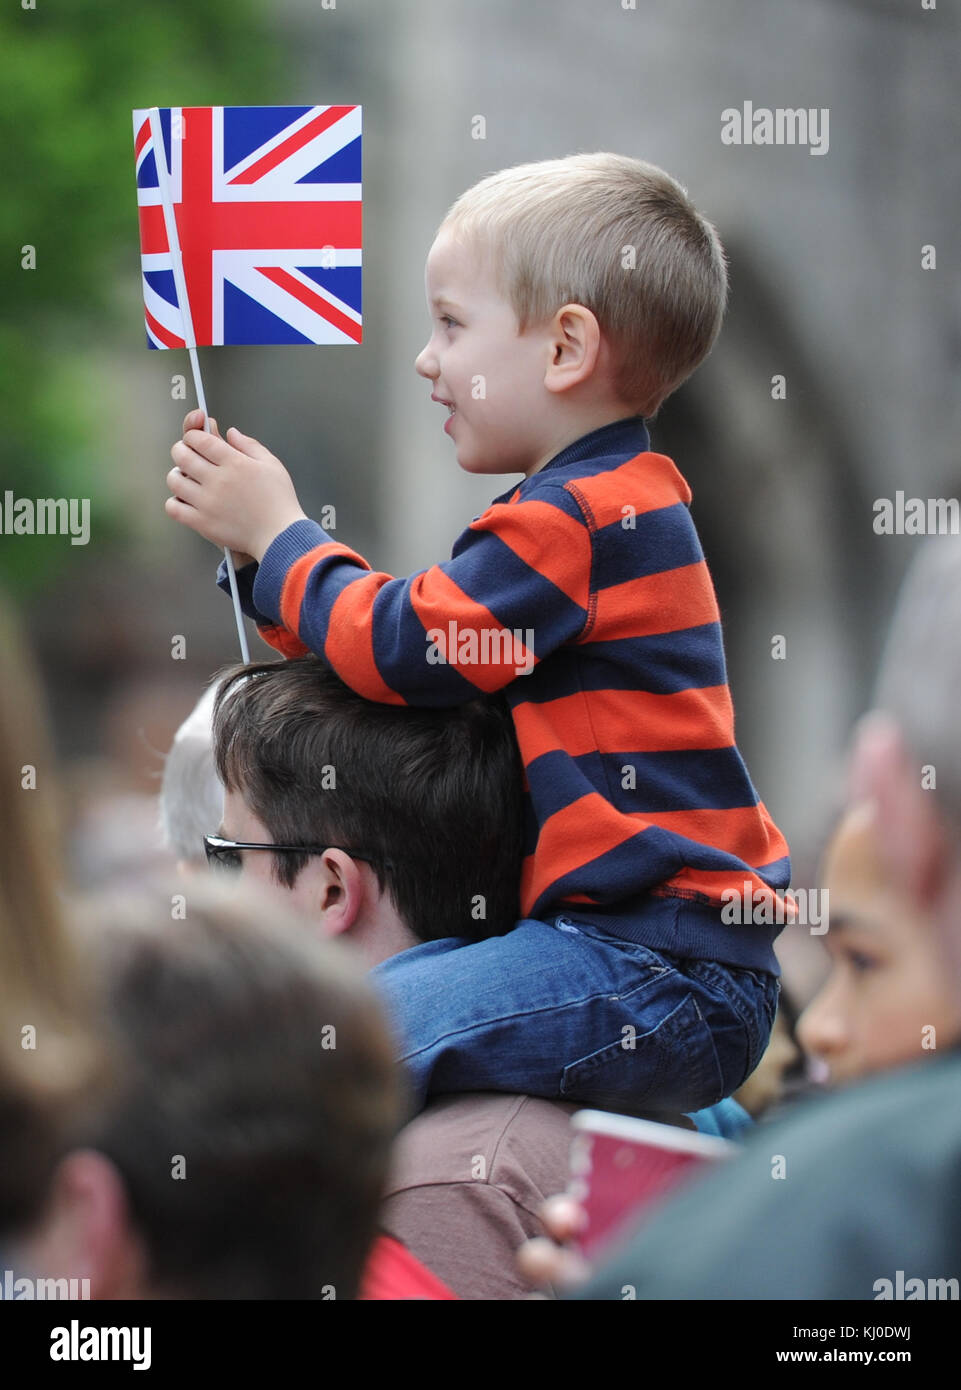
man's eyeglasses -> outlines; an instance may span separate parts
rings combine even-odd
[[[216,835],[204,835],[204,846],[208,864],[214,868],[237,872],[242,866],[241,851],[267,850],[276,853],[323,854],[329,849],[337,849],[353,858],[372,865],[379,864],[386,868],[392,868],[392,863],[366,851],[332,845],[322,846],[301,845],[297,846],[266,843],[239,842]]]

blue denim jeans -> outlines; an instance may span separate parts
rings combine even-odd
[[[780,988],[775,975],[702,960],[677,958],[609,934],[592,925],[557,916],[550,921],[523,919],[508,934],[479,942],[452,937],[418,945],[374,967],[370,977],[384,998],[398,1038],[398,1054],[410,1073],[416,1110],[423,1107],[428,1093],[497,1090],[575,1101],[625,1113],[688,1112],[712,1105],[735,1090],[755,1068],[768,1042]]]

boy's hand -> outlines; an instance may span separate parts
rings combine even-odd
[[[203,411],[198,408],[189,412],[185,417],[183,424],[184,435],[190,429],[203,429]],[[232,550],[231,555],[235,570],[239,570],[247,564],[256,563],[255,557],[246,552],[238,550]],[[209,424],[211,432],[220,437],[217,421],[213,417],[209,417]]]
[[[235,564],[261,560],[273,539],[296,520],[306,519],[285,466],[256,440],[232,428],[222,440],[215,421],[211,419],[211,434],[203,431],[203,413],[195,409],[184,418],[184,438],[173,446],[170,453],[175,465],[166,478],[172,495],[165,504],[166,513],[219,546],[233,550]]]

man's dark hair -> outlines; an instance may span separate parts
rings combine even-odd
[[[501,698],[480,698],[455,708],[433,709],[372,703],[351,690],[317,657],[244,665],[227,672],[218,689],[213,722],[214,754],[218,774],[228,791],[236,791],[278,844],[336,846],[370,852],[378,882],[412,932],[422,941],[452,936],[482,938],[507,932],[517,920],[523,840],[522,766],[507,705]],[[276,879],[291,888],[306,861],[306,855],[274,855]]]
[[[77,1131],[76,1141],[109,1157],[123,1179],[133,1223],[145,1246],[150,1295],[193,1299],[354,1298],[374,1237],[393,1137],[402,1118],[400,1080],[386,1023],[362,969],[343,947],[304,932],[301,921],[245,887],[208,878],[191,881],[183,920],[171,919],[171,883],[139,895],[88,904],[80,923],[99,977],[100,1009],[116,1073],[115,1083]]]

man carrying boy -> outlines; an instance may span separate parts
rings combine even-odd
[[[583,1100],[627,1110],[700,1109],[736,1089],[760,1059],[773,1018],[778,988],[773,942],[790,873],[787,845],[756,793],[736,746],[717,602],[689,510],[690,490],[671,460],[650,451],[646,420],[711,351],[728,294],[724,255],[715,232],[664,171],[623,156],[597,153],[504,170],[470,189],[450,209],[427,260],[427,292],[435,327],[415,366],[450,413],[445,425],[466,471],[524,474],[457,539],[450,560],[403,580],[379,572],[304,516],[285,466],[256,441],[231,429],[224,440],[203,431],[194,411],[172,453],[167,514],[235,553],[245,608],[269,643],[289,657],[314,650],[367,699],[398,704],[457,705],[482,691],[505,690],[529,787],[520,922],[506,936],[452,948],[430,941],[378,969],[418,1093],[489,1088]],[[721,918],[724,891],[742,893],[753,909],[744,925]]]

